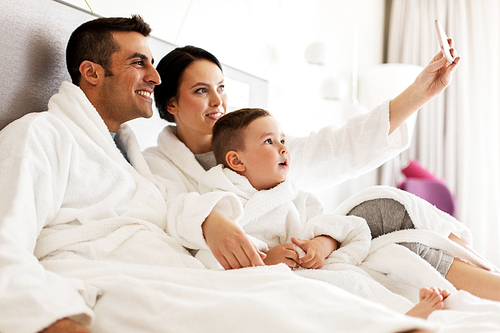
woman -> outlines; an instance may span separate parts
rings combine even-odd
[[[161,117],[176,125],[166,127],[158,137],[158,146],[146,150],[144,154],[152,171],[168,184],[169,222],[169,233],[185,246],[194,250],[208,247],[225,269],[263,265],[262,259],[265,255],[259,252],[245,234],[231,221],[231,201],[220,194],[198,195],[198,181],[205,171],[216,165],[211,149],[212,126],[226,111],[227,97],[224,90],[224,78],[220,64],[214,56],[205,50],[191,46],[186,46],[172,51],[161,60],[157,67],[163,83],[155,88],[155,101]],[[286,144],[294,156],[294,163],[289,175],[301,188],[311,190],[319,188],[324,184],[332,185],[372,170],[407,148],[409,142],[405,120],[428,101],[442,92],[450,83],[452,74],[459,62],[458,56],[450,66],[440,52],[405,91],[389,102],[385,103],[368,113],[351,118],[343,128],[337,129],[330,126],[321,129],[305,138],[289,138]],[[452,276],[460,276],[472,266],[451,265]],[[468,285],[461,278],[453,281],[459,289]],[[371,205],[366,211],[378,209],[377,205]],[[318,152],[321,152],[321,163],[317,163]]]
[[[177,125],[166,127],[158,137],[158,146],[147,150],[145,156],[153,172],[165,179],[184,185],[179,191],[198,192],[198,181],[205,171],[216,164],[211,151],[212,125],[225,113],[227,97],[224,91],[224,78],[220,64],[216,58],[207,51],[191,46],[173,50],[162,59],[157,67],[163,83],[155,88],[155,101],[161,117]],[[374,169],[406,148],[409,143],[406,125],[397,128],[405,118],[420,107],[423,101],[407,108],[402,107],[403,101],[415,91],[409,90],[391,102],[391,114],[388,102],[367,115],[362,115],[350,120],[346,126],[339,130],[332,127],[326,127],[306,138],[287,139],[288,147],[295,157],[290,176],[300,188],[311,189],[325,183],[332,185]],[[169,232],[186,247],[196,249],[205,241],[224,268],[235,268],[263,264],[257,252],[241,231],[227,218],[213,211],[200,221],[199,216],[184,219],[186,224],[181,223],[179,217],[172,215],[169,221]],[[440,90],[425,97],[425,101],[443,89],[448,84],[453,66],[449,66]],[[321,166],[314,162],[318,149],[323,151]],[[182,202],[171,189],[168,193],[177,203]],[[440,61],[432,67],[441,68],[445,64]],[[198,230],[200,235],[189,235],[191,230]],[[322,165],[335,166],[322,171]],[[173,211],[183,210],[180,203]],[[190,200],[196,194],[191,194],[185,200]],[[323,174],[319,181],[315,174]],[[351,154],[342,154],[346,150]],[[435,74],[426,73],[429,77]]]

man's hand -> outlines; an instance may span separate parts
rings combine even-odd
[[[281,244],[276,246],[272,248],[266,252],[267,256],[264,260],[265,265],[275,265],[280,263],[284,263],[291,268],[299,268],[300,264],[299,256],[295,249],[295,246],[291,243]]]
[[[65,318],[56,322],[47,328],[39,332],[40,333],[92,333],[88,329],[80,324],[77,323],[70,319],[66,318]]]
[[[202,225],[203,233],[207,244],[215,257],[225,269],[231,269],[255,266],[264,266],[263,259],[266,255],[258,250],[246,235],[244,231],[224,215],[213,210]]]

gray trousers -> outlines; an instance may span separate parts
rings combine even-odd
[[[380,199],[368,200],[354,207],[348,214],[361,217],[365,219],[370,229],[373,238],[398,230],[410,229],[414,229],[414,225],[405,208],[402,204],[392,199],[382,198]],[[417,254],[433,266],[442,276],[446,275],[454,259],[453,257],[438,249],[432,248],[422,244],[416,243],[409,243],[405,242],[398,244],[408,248]]]

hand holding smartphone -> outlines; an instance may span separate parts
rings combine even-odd
[[[444,56],[447,60],[449,64],[451,64],[455,61],[451,53],[451,49],[449,44],[448,42],[448,38],[446,34],[439,21],[435,20],[436,31],[439,44]]]

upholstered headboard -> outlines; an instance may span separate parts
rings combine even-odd
[[[93,14],[67,4],[63,1],[49,0],[2,0],[0,4],[0,31],[2,35],[0,39],[0,130],[9,123],[29,112],[46,110],[49,98],[57,92],[63,80],[71,81],[65,65],[65,50],[67,42],[72,31],[82,23],[97,17]],[[265,107],[267,102],[267,81],[223,65],[226,78],[235,80],[248,86],[250,93],[250,97],[246,106],[254,106]],[[155,117],[149,120],[141,119],[132,121],[131,125],[137,133],[140,145],[144,148],[155,143],[157,132],[166,124],[157,117],[155,111]],[[150,37],[149,42],[154,58],[158,61],[175,46],[158,38]]]

